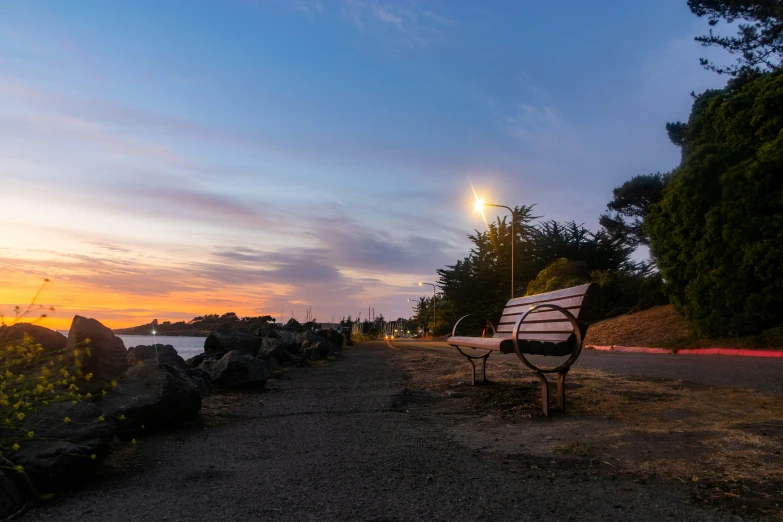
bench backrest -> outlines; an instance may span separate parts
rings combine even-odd
[[[546,293],[512,299],[507,303],[497,329],[496,337],[511,337],[514,325],[520,316],[535,305],[550,303],[565,308],[579,321],[584,323],[591,319],[589,315],[596,299],[598,287],[595,283],[583,285]],[[532,312],[521,325],[519,338],[528,340],[549,341],[556,343],[566,341],[573,332],[572,325],[562,313],[556,310],[545,308],[539,311]]]

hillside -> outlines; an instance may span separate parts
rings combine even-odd
[[[612,345],[642,347],[685,348],[710,347],[776,349],[783,348],[783,328],[778,328],[769,330],[759,335],[733,338],[708,338],[696,336],[690,333],[684,320],[674,309],[672,305],[655,306],[649,309],[604,320],[590,325],[585,341],[585,346],[595,345],[602,346]]]
[[[590,325],[585,341],[585,345],[611,345],[657,347],[668,347],[689,334],[685,320],[677,314],[671,305],[662,305],[638,312],[607,319]]]

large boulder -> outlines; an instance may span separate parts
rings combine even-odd
[[[201,368],[186,368],[184,371],[197,387],[202,396],[208,395],[211,391],[211,377],[208,371]]]
[[[58,332],[41,326],[29,323],[17,323],[10,326],[0,325],[0,349],[7,344],[17,344],[21,342],[25,335],[29,336],[36,344],[40,344],[43,349],[44,353],[52,353],[64,349],[67,345],[67,338]]]
[[[129,348],[127,352],[127,361],[130,366],[134,366],[140,361],[149,362],[153,364],[169,364],[184,369],[188,367],[184,359],[178,355],[177,351],[170,345],[156,344],[158,345],[141,345]]]
[[[85,401],[74,403],[65,401],[53,403],[26,418],[21,430],[30,430],[36,434],[32,439],[19,441],[20,450],[3,451],[5,457],[16,465],[24,466],[24,474],[12,472],[8,475],[15,483],[25,498],[31,498],[38,494],[58,493],[73,490],[94,475],[108,451],[117,428],[110,418],[100,421],[102,412],[92,403]],[[31,484],[35,485],[36,491],[31,490]]]
[[[262,345],[257,354],[257,357],[261,358],[273,356],[282,362],[289,360],[291,353],[289,350],[291,343],[286,343],[282,340],[277,338],[271,338],[265,337],[263,340]]]
[[[68,348],[78,348],[82,350],[89,348],[90,356],[84,356],[82,370],[85,374],[92,373],[93,377],[89,383],[84,383],[80,388],[85,392],[97,391],[110,385],[111,381],[116,379],[123,375],[128,367],[126,350],[122,340],[115,336],[113,332],[95,319],[86,318],[76,315],[72,322],[68,337]]]
[[[233,351],[239,351],[245,354],[251,355],[255,355],[261,346],[261,338],[254,334],[242,332],[235,332],[225,333],[211,332],[205,340],[204,347],[205,354],[222,354]]]
[[[328,329],[321,333],[329,341],[334,344],[334,346],[338,349],[343,346],[344,339],[342,334],[333,329]]]
[[[137,365],[128,369],[115,388],[108,390],[106,395],[100,398],[96,403],[106,415],[112,416],[116,421],[121,432],[127,433],[142,429],[142,424],[147,429],[152,429],[169,426],[176,423],[196,418],[202,406],[202,395],[198,387],[183,369],[165,363],[159,365],[149,364]]]
[[[0,470],[0,517],[5,520],[20,509],[23,505],[20,493],[15,483],[10,479]],[[14,472],[9,470],[8,473],[12,473]]]
[[[263,387],[269,377],[269,371],[263,361],[240,351],[232,351],[225,354],[221,359],[216,362],[206,365],[208,361],[204,361],[204,368],[209,372],[214,385],[225,388],[258,387]]]

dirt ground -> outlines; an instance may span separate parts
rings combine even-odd
[[[500,455],[523,452],[535,455],[556,455],[597,462],[619,473],[632,475],[637,482],[664,481],[696,484],[693,501],[742,516],[750,515],[783,519],[783,398],[757,392],[689,384],[673,380],[661,380],[605,374],[595,370],[573,369],[567,379],[567,412],[554,411],[552,418],[543,417],[540,406],[540,385],[534,374],[516,361],[489,360],[487,375],[490,382],[475,387],[471,385],[469,363],[453,351],[430,347],[425,344],[401,343],[392,347],[398,350],[411,377],[409,388],[428,394],[440,394],[469,402],[470,406],[485,414],[479,419],[469,419],[454,426],[450,435],[465,446]],[[554,386],[550,385],[550,409],[554,408]]]

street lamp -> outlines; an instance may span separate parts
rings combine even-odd
[[[513,209],[507,206],[503,205],[489,203],[485,203],[483,199],[476,197],[474,210],[483,213],[483,207],[488,206],[504,208],[510,212],[512,217],[511,222],[511,298],[514,299],[514,260],[515,230],[516,213]]]
[[[433,331],[434,331],[436,323],[436,285],[432,283],[423,282],[419,282],[419,286],[428,285],[432,286],[433,288]]]

